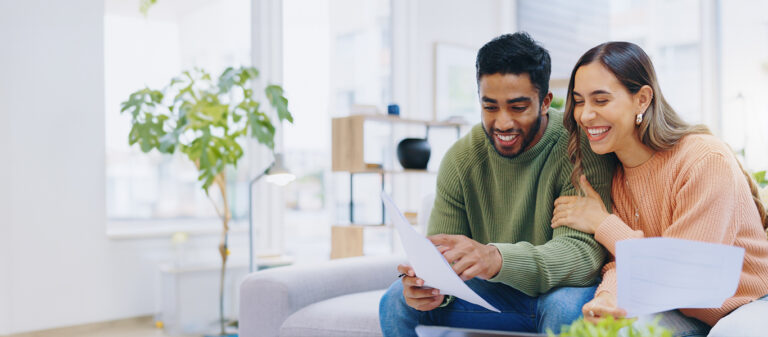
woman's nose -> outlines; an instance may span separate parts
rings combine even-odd
[[[590,105],[585,103],[581,110],[580,118],[580,122],[583,124],[595,118],[596,114],[593,110]]]

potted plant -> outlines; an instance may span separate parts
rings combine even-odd
[[[672,331],[657,324],[661,317],[659,316],[653,321],[643,325],[637,326],[637,324],[632,324],[637,320],[624,318],[618,319],[609,316],[602,319],[596,324],[581,318],[568,325],[563,326],[560,335],[555,335],[549,328],[546,334],[550,337],[616,337],[620,336],[635,337],[672,337]]]
[[[253,138],[274,152],[275,126],[259,101],[251,85],[258,76],[258,70],[252,67],[228,68],[214,81],[208,73],[200,69],[185,71],[160,90],[145,88],[132,93],[126,101],[121,103],[121,113],[130,113],[132,126],[128,139],[131,145],[137,144],[145,154],[154,149],[165,154],[181,153],[196,166],[202,190],[208,195],[221,221],[222,231],[218,249],[221,257],[221,266],[219,295],[221,336],[226,334],[223,312],[224,279],[229,251],[227,239],[231,217],[226,180],[225,168],[229,165],[236,167],[244,152],[240,142]],[[294,122],[287,108],[287,100],[283,95],[283,89],[276,85],[267,85],[264,89],[265,98],[275,110],[279,122],[285,121]],[[213,184],[218,188],[222,202],[218,204],[210,195]]]

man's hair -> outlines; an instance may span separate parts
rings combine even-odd
[[[538,91],[540,104],[549,90],[549,82],[551,70],[551,63],[550,56],[547,50],[538,44],[526,32],[518,32],[513,34],[505,34],[497,37],[484,45],[478,52],[476,62],[476,73],[478,84],[483,75],[502,74],[502,75],[511,74],[518,75],[527,72],[533,85]]]

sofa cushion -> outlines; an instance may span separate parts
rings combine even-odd
[[[379,302],[385,290],[385,289],[351,294],[333,298],[312,304],[299,310],[287,318],[280,329],[280,337],[318,337],[322,336],[337,337],[353,336],[358,337],[381,337],[382,333],[380,328],[378,311]]]

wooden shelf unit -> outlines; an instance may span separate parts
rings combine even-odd
[[[455,128],[457,133],[457,139],[460,135],[462,126],[466,126],[466,123],[431,121],[410,119],[406,119],[385,115],[354,115],[346,117],[332,118],[332,171],[337,172],[365,172],[373,170],[364,161],[365,136],[364,135],[364,125],[366,121],[373,121],[389,123],[390,125],[399,124],[403,124],[420,125],[425,127],[428,134],[430,128],[437,127],[446,128],[444,127]]]
[[[381,182],[381,191],[385,188],[385,177],[389,175],[412,174],[438,174],[434,171],[414,169],[382,169],[383,163],[370,164],[365,162],[365,121],[383,122],[389,124],[390,129],[396,125],[412,125],[423,126],[428,137],[430,128],[455,128],[457,140],[461,135],[461,128],[470,124],[459,122],[445,122],[408,119],[386,115],[352,115],[347,117],[332,118],[332,172],[348,172],[350,181],[349,225],[336,225],[332,227],[332,251],[331,258],[342,258],[362,255],[363,228],[385,228],[385,210],[382,202],[382,216],[381,223],[375,224],[363,224],[355,223],[354,208],[354,176],[360,174],[376,174],[380,176]],[[390,137],[394,131],[389,131]]]

